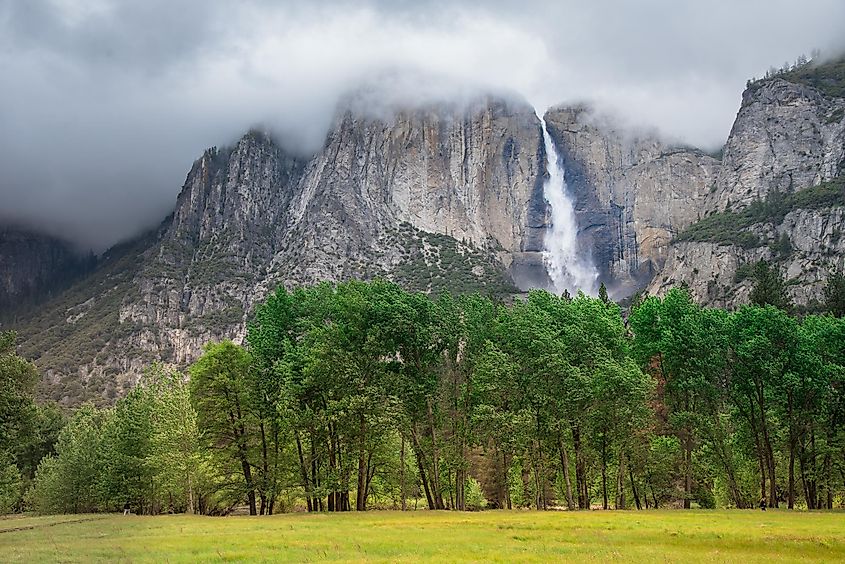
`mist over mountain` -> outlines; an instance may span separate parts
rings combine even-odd
[[[0,68],[4,77],[0,98],[0,222],[27,225],[98,251],[156,225],[171,211],[188,164],[207,147],[230,145],[251,125],[262,125],[287,152],[308,158],[324,145],[340,98],[363,83],[377,82],[383,91],[397,87],[397,76],[438,77],[424,82],[441,94],[471,91],[511,92],[528,100],[541,115],[548,106],[586,101],[628,128],[652,127],[671,141],[716,150],[727,137],[745,80],[817,47],[830,54],[844,46],[839,23],[845,20],[845,6],[832,0],[803,3],[800,9],[790,2],[715,2],[694,6],[662,1],[639,5],[624,3],[586,5],[574,2],[490,2],[481,7],[469,2],[265,2],[257,0],[238,3],[189,1],[176,6],[162,0],[141,2],[32,0],[0,2]],[[419,88],[400,88],[395,101],[418,103]]]

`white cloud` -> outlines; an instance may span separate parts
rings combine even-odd
[[[830,50],[842,45],[841,22],[845,20],[845,5],[835,0],[817,0],[799,3],[782,0],[714,1],[695,6],[668,0],[573,2],[499,0],[480,7],[474,2],[362,2],[243,2],[144,0],[136,1],[0,0],[0,123],[0,216],[30,222],[70,235],[84,244],[102,247],[160,220],[171,209],[189,164],[207,146],[229,143],[252,124],[265,123],[282,135],[288,147],[306,152],[320,146],[338,97],[356,84],[408,68],[433,78],[419,95],[439,95],[468,88],[518,92],[538,107],[588,100],[634,127],[652,126],[675,140],[711,148],[726,138],[746,79],[815,47]]]

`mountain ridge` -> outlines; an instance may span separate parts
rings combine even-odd
[[[252,129],[230,147],[208,149],[193,163],[171,213],[155,231],[110,251],[91,275],[40,307],[30,320],[13,324],[21,333],[21,350],[46,373],[42,394],[72,404],[88,398],[107,403],[126,390],[149,362],[160,361],[180,366],[194,359],[205,342],[224,338],[241,339],[252,307],[276,287],[381,276],[419,291],[481,291],[504,298],[530,287],[548,287],[543,241],[551,219],[542,191],[547,174],[541,124],[533,107],[523,101],[484,96],[477,103],[402,109],[389,118],[340,106],[321,149],[310,158],[292,154],[265,132]],[[831,119],[845,101],[778,77],[747,89],[721,161],[696,148],[678,147],[648,135],[631,136],[593,123],[587,107],[554,107],[543,115],[574,199],[580,241],[591,252],[602,280],[618,298],[645,287],[650,294],[661,294],[676,284],[687,284],[699,302],[732,308],[746,300],[751,281],[740,277],[744,264],[761,259],[778,261],[788,275],[793,300],[807,305],[819,291],[827,266],[845,255],[836,230],[844,219],[837,207],[795,208],[775,222],[742,226],[761,243],[749,249],[719,241],[684,239],[683,235],[714,214],[736,213],[773,193],[792,193],[836,178],[845,160],[845,122]],[[786,237],[793,250],[781,258],[775,244]]]

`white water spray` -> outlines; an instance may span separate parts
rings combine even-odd
[[[579,290],[595,296],[598,273],[591,259],[580,252],[577,237],[578,228],[574,210],[574,204],[567,192],[563,166],[559,161],[557,150],[547,129],[545,121],[541,119],[545,148],[547,169],[549,175],[544,186],[544,196],[550,208],[551,224],[544,237],[544,262],[555,291],[560,294],[566,290],[574,296]]]

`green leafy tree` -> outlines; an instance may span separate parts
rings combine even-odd
[[[798,496],[797,483],[800,479],[804,499],[809,509],[832,509],[837,492],[836,473],[842,478],[845,464],[845,319],[826,315],[805,317],[799,328],[799,339],[797,359],[788,382],[785,412],[790,425],[789,442],[790,460],[789,501],[793,502]],[[798,466],[798,475],[793,477],[796,458]]]
[[[160,512],[159,500],[155,492],[154,471],[151,461],[152,411],[153,398],[140,386],[132,389],[126,397],[122,398],[104,420],[101,430],[100,451],[101,468],[99,486],[100,505],[103,509],[116,510],[129,502],[135,512],[153,514]]]
[[[248,327],[247,342],[253,358],[252,378],[250,382],[251,400],[257,415],[260,440],[259,490],[261,499],[260,514],[273,514],[280,490],[284,472],[286,438],[279,407],[283,401],[284,383],[283,372],[277,369],[277,363],[282,362],[309,325],[309,314],[306,310],[307,304],[314,303],[302,289],[290,293],[284,288],[280,288],[256,308],[255,317]]]
[[[76,411],[73,416],[59,434],[55,455],[44,458],[39,465],[32,487],[28,494],[28,505],[38,512],[45,513],[71,513],[94,512],[102,509],[100,487],[104,464],[102,458],[101,437],[107,414],[87,404]]]
[[[634,310],[629,322],[635,335],[634,350],[641,366],[652,371],[662,383],[660,399],[667,410],[665,423],[681,444],[683,455],[684,508],[690,508],[693,497],[694,453],[706,438],[715,441],[715,453],[725,453],[724,434],[714,429],[720,425],[721,401],[720,384],[726,369],[725,361],[727,354],[726,317],[715,310],[704,309],[694,303],[688,291],[684,289],[673,289],[662,299],[650,296]],[[719,456],[736,506],[742,507],[744,503],[736,481],[734,468],[730,456]]]
[[[16,334],[12,332],[0,332],[0,514],[10,512],[18,508],[20,504],[23,484],[18,456],[24,443],[29,441],[36,413],[36,409],[33,400],[34,389],[37,379],[37,372],[34,365],[16,354]]]
[[[11,513],[16,509],[21,499],[23,484],[21,473],[15,464],[0,462],[0,515],[4,514]]]
[[[196,412],[191,402],[190,389],[186,379],[180,372],[168,370],[159,365],[154,365],[145,374],[140,384],[153,399],[150,412],[152,430],[149,440],[149,462],[155,478],[156,488],[174,509],[183,509],[190,514],[201,510],[199,502],[203,498],[202,484],[207,482],[206,470],[209,458],[202,449]]]
[[[14,457],[24,480],[29,481],[34,478],[39,463],[44,457],[55,454],[55,447],[60,431],[66,423],[66,416],[56,403],[52,402],[41,404],[31,404],[28,414],[25,419],[24,430],[19,435],[15,442]]]
[[[788,379],[794,365],[798,342],[797,322],[782,310],[769,305],[765,307],[745,306],[732,316],[729,328],[730,341],[729,366],[731,370],[730,387],[734,406],[747,424],[754,442],[754,447],[759,463],[760,493],[773,507],[778,505],[777,485],[776,442],[778,431],[778,419],[775,411],[784,396],[777,391],[789,386]]]
[[[37,381],[37,371],[33,364],[17,355],[15,347],[17,333],[9,331],[0,333],[0,453],[8,453],[15,447],[23,428],[27,425],[31,410],[35,385]]]
[[[217,455],[225,469],[232,463],[240,468],[242,483],[240,494],[246,497],[251,515],[257,515],[256,485],[253,475],[254,457],[254,419],[251,410],[251,398],[249,381],[252,359],[246,350],[230,341],[224,341],[218,344],[208,344],[203,355],[190,367],[191,384],[190,389],[191,400],[197,415],[197,424],[201,432],[201,439],[206,447]],[[230,473],[221,470],[221,477]]]
[[[599,300],[605,303],[610,303],[610,301],[607,290],[606,286],[603,281],[600,285],[598,295]]]

